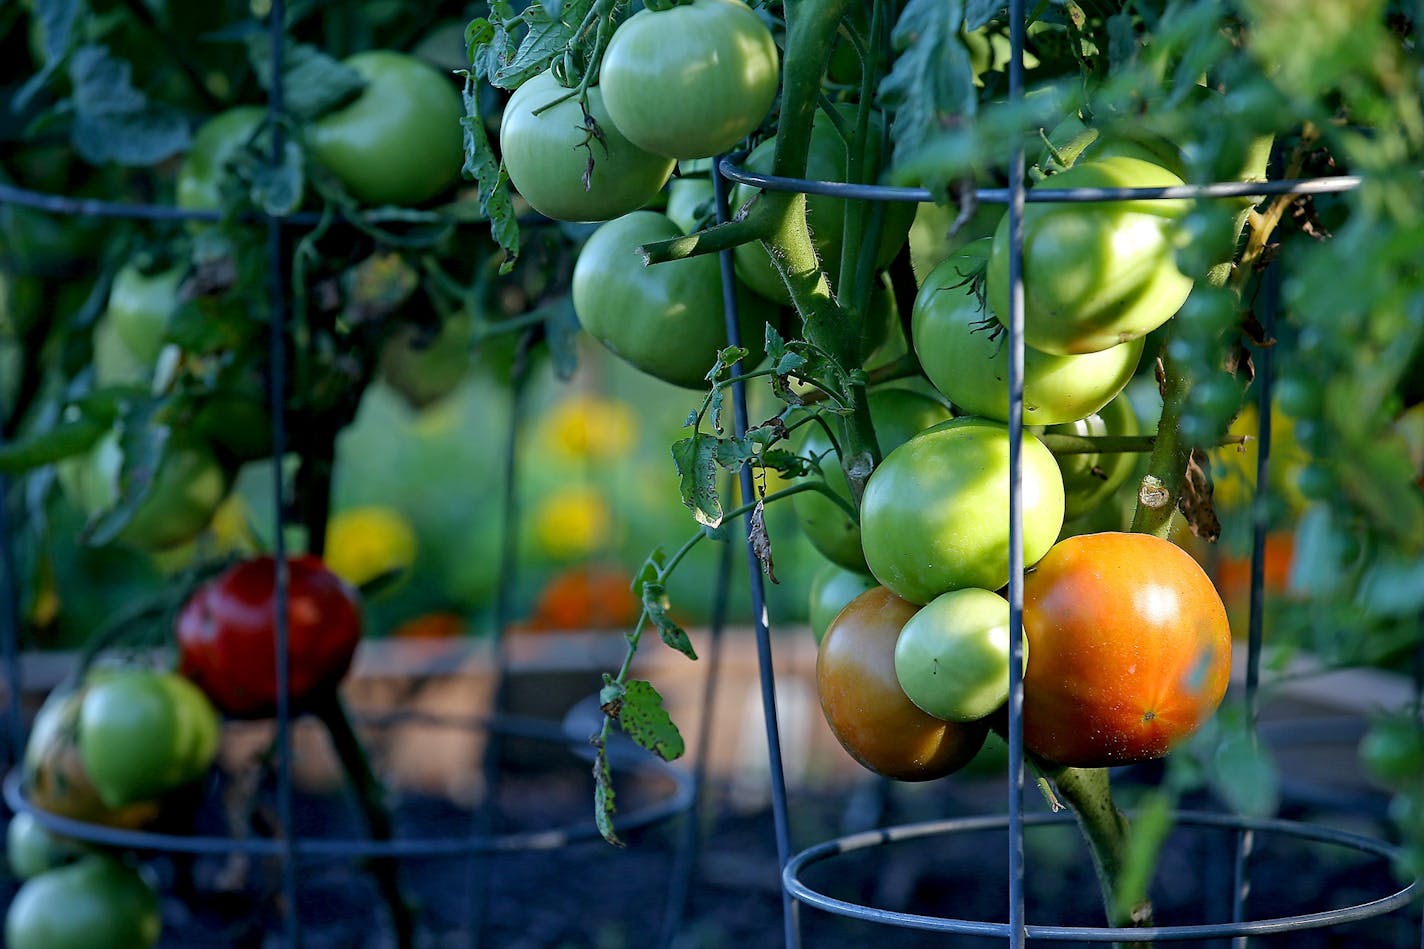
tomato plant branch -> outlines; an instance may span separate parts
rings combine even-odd
[[[1037,437],[1055,455],[1089,454],[1094,453],[1147,453],[1154,450],[1157,440],[1156,436],[1090,436],[1047,432]],[[1227,435],[1216,441],[1215,446],[1243,445],[1250,437],[1243,435]]]
[[[349,714],[334,687],[313,697],[311,709],[327,730],[338,757],[355,794],[373,839],[386,842],[394,838],[394,828],[385,788],[375,772],[368,755],[353,726]],[[415,909],[404,891],[399,878],[399,862],[389,859],[375,859],[372,870],[390,912],[397,946],[406,949],[415,945]]]

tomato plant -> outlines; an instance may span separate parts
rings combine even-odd
[[[646,242],[677,236],[681,233],[667,216],[651,211],[637,211],[601,225],[586,242],[575,265],[571,296],[581,327],[613,353],[644,372],[678,386],[700,388],[726,342],[725,316],[721,300],[721,272],[714,258],[701,258],[647,267],[640,261],[635,248]],[[739,295],[742,343],[751,351],[743,365],[759,362],[768,306],[749,293]]]
[[[1140,200],[1111,202],[1033,203],[1025,209],[1023,238],[1025,343],[1037,349],[1059,355],[1097,352],[1146,334],[1172,317],[1186,299],[1194,281],[1177,269],[1175,250],[1176,227],[1188,208],[1184,201]],[[1135,158],[1111,157],[1078,165],[1047,180],[1045,186],[1055,188],[1143,188],[1181,185],[1183,180],[1160,166]],[[989,308],[1001,322],[1008,315],[1008,216],[995,231],[986,285]]]
[[[220,721],[210,701],[191,681],[175,673],[135,668],[92,671],[80,708],[77,745],[84,768],[105,806],[116,808],[157,797],[197,780],[210,768],[219,747]]]
[[[1088,452],[1055,455],[1063,478],[1065,495],[1065,520],[1072,520],[1091,512],[1114,496],[1131,475],[1137,464],[1137,456],[1130,452]],[[1126,394],[1115,398],[1097,412],[1076,421],[1050,426],[1043,431],[1049,434],[1065,434],[1087,436],[1131,436],[1139,434],[1140,428],[1135,409]]]
[[[192,679],[224,714],[242,718],[258,718],[272,715],[277,702],[275,606],[276,563],[269,555],[242,561],[194,590],[180,613],[176,628],[182,673]],[[288,598],[287,625],[289,656],[288,697],[297,706],[321,690],[334,688],[346,674],[360,640],[362,627],[361,607],[354,590],[311,555],[296,555],[288,558]]]
[[[217,210],[223,207],[222,187],[229,164],[253,138],[266,118],[267,110],[260,106],[236,106],[208,119],[195,133],[192,144],[179,167],[175,183],[175,199],[178,207],[196,210]]]
[[[316,120],[307,130],[307,142],[316,161],[336,175],[355,198],[369,204],[419,205],[441,194],[456,181],[463,160],[459,120],[463,110],[453,84],[428,64],[414,56],[390,50],[370,50],[348,57],[343,64],[356,71],[367,84],[358,98]]]
[[[940,778],[961,768],[977,754],[988,732],[985,723],[950,723],[922,712],[904,693],[895,673],[895,648],[902,629],[918,609],[881,586],[856,596],[830,623],[818,649],[816,669],[817,689],[825,719],[845,751],[868,770],[897,780],[914,781]]]
[[[157,944],[161,930],[158,897],[142,874],[111,855],[93,854],[65,867],[44,872],[26,881],[16,894],[5,916],[6,945],[12,949],[147,949]]]
[[[795,495],[792,501],[800,527],[817,551],[834,564],[843,568],[863,572],[867,570],[865,554],[862,550],[861,527],[834,501],[814,492]],[[901,388],[882,388],[873,392],[868,401],[882,452],[889,453],[918,433],[950,418],[952,414],[941,402],[923,393]],[[828,486],[849,502],[850,489],[832,441],[824,428],[814,424],[807,427],[807,434],[800,447],[801,453],[818,464]]]
[[[944,593],[929,602],[905,623],[895,645],[894,662],[897,679],[910,700],[927,713],[945,721],[968,722],[986,718],[1006,702],[1009,695],[1009,661],[1010,641],[1008,601],[994,592],[975,588],[965,588]]]
[[[1008,349],[1004,331],[982,302],[982,287],[972,277],[989,256],[988,241],[979,241],[936,266],[924,279],[915,300],[912,325],[915,349],[926,377],[963,413],[1008,421]],[[1140,337],[1097,352],[1059,356],[1026,346],[1024,352],[1023,423],[1049,425],[1075,421],[1099,411],[1125,387],[1137,369],[1146,341]]]
[[[1169,541],[1146,534],[1109,532],[1068,537],[1054,546],[1025,579],[1023,628],[1030,655],[1024,682],[1023,724],[1025,748],[1047,760],[1071,767],[1103,767],[1159,758],[1200,726],[1215,711],[1225,692],[1231,669],[1231,636],[1224,605],[1208,577],[1191,556]]]
[[[635,211],[647,204],[669,180],[675,161],[634,144],[609,117],[600,85],[589,88],[586,116],[572,90],[561,85],[550,70],[529,79],[515,91],[503,110],[499,139],[504,166],[515,189],[531,207],[550,218],[569,221],[606,221]]]
[[[944,422],[916,435],[888,454],[867,482],[861,505],[861,534],[866,563],[880,582],[910,602],[925,603],[947,591],[967,587],[997,590],[1008,581],[1009,434],[1005,424],[968,417]],[[1025,564],[1035,564],[1053,545],[1063,521],[1063,485],[1056,461],[1036,437],[1025,431],[1022,442],[1023,552]]]
[[[766,116],[777,93],[779,56],[772,34],[761,18],[740,0],[693,0],[664,9],[645,8],[619,25],[603,55],[599,76],[609,114],[621,133],[645,150],[676,159],[709,158],[727,151],[754,130]]]

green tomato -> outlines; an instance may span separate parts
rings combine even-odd
[[[950,722],[969,722],[985,718],[1005,703],[1009,694],[1010,622],[1008,601],[994,592],[977,588],[966,588],[947,592],[930,601],[904,625],[896,643],[894,656],[897,679],[908,697],[927,714]],[[1021,654],[1026,665],[1027,652]]]
[[[1129,157],[1157,165],[1180,177],[1185,177],[1185,166],[1181,150],[1171,141],[1145,130],[1115,130],[1114,134],[1108,135],[1084,121],[1079,114],[1075,113],[1062,120],[1046,137],[1066,165],[1070,165],[1080,162],[1098,161],[1111,157]],[[1053,158],[1052,152],[1046,149],[1041,163]]]
[[[850,601],[860,594],[879,585],[873,577],[863,572],[848,570],[837,565],[827,563],[815,574],[810,584],[808,618],[815,639],[819,643],[830,623]]]
[[[11,949],[147,949],[156,945],[162,928],[157,895],[141,874],[110,855],[93,854],[71,865],[33,876],[20,889],[9,906],[5,922],[6,945]]]
[[[1111,497],[1128,479],[1136,466],[1137,456],[1131,452],[1066,454],[1055,456],[1063,477],[1065,496],[1065,520],[1072,520],[1092,511]],[[1045,432],[1088,436],[1118,435],[1127,436],[1140,434],[1140,425],[1130,399],[1124,394],[1114,399],[1100,411],[1080,420],[1048,427]]]
[[[961,418],[942,423],[917,435],[888,455],[868,480],[861,505],[862,546],[869,569],[882,584],[910,602],[924,604],[946,591],[968,587],[1000,589],[1009,579],[1009,432],[1004,423],[976,418]],[[1062,527],[1064,506],[1063,481],[1052,455],[1036,437],[1025,431],[1020,454],[1022,469],[1023,556],[1026,567],[1049,551]]]
[[[710,203],[714,196],[714,186],[710,179],[702,177],[676,177],[668,184],[667,193],[666,214],[685,234],[697,229],[700,222],[699,211]]]
[[[804,492],[792,496],[792,504],[801,528],[814,548],[834,564],[849,570],[867,572],[866,558],[862,550],[861,528],[832,500],[816,492]],[[909,389],[879,388],[869,394],[869,410],[882,456],[889,454],[916,434],[951,418],[950,410],[936,398]],[[821,425],[813,423],[806,426],[807,433],[799,453],[818,462],[828,486],[847,501],[851,498],[850,488],[832,442]]]
[[[1096,352],[1144,335],[1173,316],[1188,296],[1193,281],[1177,269],[1175,245],[1180,224],[1190,205],[1182,200],[1136,200],[1121,202],[1029,203],[1024,211],[1023,234],[1025,343],[1037,349],[1060,355]],[[1182,179],[1163,168],[1135,158],[1113,157],[1075,166],[1047,180],[1045,186],[1055,189],[1164,187],[1182,185]],[[986,285],[989,307],[1000,321],[1007,320],[1009,311],[1009,250],[1007,214],[994,234]]]
[[[160,796],[192,782],[207,772],[217,751],[220,729],[218,714],[209,700],[193,682],[175,673],[132,668],[102,672],[94,677],[84,695],[79,716],[78,747],[84,767],[105,806],[116,808]]]
[[[22,881],[72,862],[89,851],[79,842],[53,834],[30,812],[19,812],[12,817],[7,827],[7,863],[12,874]]]
[[[1009,413],[1008,380],[1009,352],[1004,328],[989,314],[967,279],[988,258],[988,240],[980,241],[940,264],[926,277],[915,300],[912,316],[912,334],[916,352],[926,376],[961,413],[1006,421]],[[1101,351],[1076,355],[1052,355],[1025,345],[1023,375],[1023,423],[1045,425],[1070,422],[1093,414],[1114,398],[1132,380],[1146,341],[1140,338]]]
[[[334,173],[357,200],[374,205],[415,205],[434,198],[457,180],[464,158],[461,122],[464,111],[459,95],[449,79],[415,56],[388,50],[372,50],[350,56],[342,62],[360,74],[368,84],[354,101],[312,122],[307,142],[316,161]]]
[[[169,319],[178,304],[178,289],[184,275],[183,267],[174,267],[152,274],[147,273],[134,264],[129,262],[116,273],[111,287],[106,309],[100,320],[110,325],[114,338],[124,346],[136,362],[151,369],[163,347]]]
[[[503,163],[515,190],[539,213],[560,221],[606,221],[637,210],[650,201],[666,183],[676,163],[672,159],[652,153],[630,142],[609,116],[604,103],[605,92],[598,85],[588,88],[588,113],[603,135],[600,143],[592,140],[574,90],[563,87],[549,70],[524,82],[512,95],[503,112],[499,137]]]
[[[471,351],[474,340],[474,320],[466,311],[450,315],[433,335],[409,325],[403,326],[388,339],[381,350],[379,369],[381,379],[402,397],[413,409],[420,410],[443,400],[452,394],[466,377],[471,365]]]
[[[834,286],[840,272],[847,200],[821,195],[807,195],[806,215],[816,251]],[[813,120],[807,163],[806,177],[813,180],[844,181],[847,173],[846,143],[827,114],[818,110]],[[751,288],[766,298],[785,305],[790,303],[790,294],[765,249],[758,241],[739,245],[733,250],[738,276]],[[885,218],[876,249],[876,268],[886,267],[905,243],[916,213],[916,205],[903,202],[885,204]],[[773,166],[775,140],[767,140],[751,151],[742,163],[750,171],[769,173]],[[732,208],[741,209],[760,192],[751,186],[737,184],[728,199]],[[838,109],[853,128],[856,120],[855,107],[841,104]],[[877,114],[869,129],[872,141],[879,144],[881,120]]]
[[[227,110],[206,121],[195,133],[192,143],[179,168],[176,180],[176,202],[179,207],[191,210],[217,210],[223,206],[221,188],[229,163],[253,137],[265,119],[268,110],[260,106],[239,106]]]
[[[779,55],[772,34],[760,17],[740,0],[693,0],[661,11],[641,9],[618,27],[607,47],[600,66],[599,80],[611,120],[629,140],[647,151],[677,159],[707,158],[726,152],[758,127],[769,111],[779,86]]]
[[[1004,214],[1002,206],[979,202],[970,218],[961,225],[958,231],[952,232],[960,210],[957,206],[925,203],[918,205],[908,236],[912,268],[918,282],[923,283],[929,273],[949,256],[981,239],[991,237]]]
[[[715,256],[698,256],[645,267],[634,250],[641,244],[680,236],[682,232],[666,215],[650,211],[637,211],[601,225],[589,238],[580,253],[573,272],[572,297],[574,308],[583,329],[623,360],[647,374],[679,386],[705,389],[705,378],[726,342],[720,264]],[[749,369],[762,359],[766,321],[771,315],[768,306],[749,293],[738,293],[743,346],[752,351],[742,366]]]
[[[191,540],[204,529],[227,494],[231,482],[226,471],[206,444],[174,435],[164,447],[156,471],[143,498],[137,503],[116,539],[143,549],[167,549]],[[68,497],[91,518],[110,510],[120,498],[119,481],[123,459],[117,432],[111,429],[87,454],[67,459],[57,466],[57,476]]]

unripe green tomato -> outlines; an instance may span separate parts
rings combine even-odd
[[[888,454],[867,482],[861,505],[861,539],[867,566],[882,584],[909,602],[923,604],[948,591],[968,587],[1000,589],[1009,579],[1009,432],[1000,422],[971,417],[954,419],[922,432]],[[1025,431],[1019,455],[1022,475],[1023,562],[1030,567],[1052,547],[1062,526],[1064,506],[1063,481],[1054,457],[1035,436]]]
[[[896,674],[901,687],[914,704],[933,717],[954,723],[982,720],[1004,704],[1009,694],[1010,631],[1008,602],[996,593],[978,588],[967,588],[948,592],[933,599],[907,621],[898,638],[894,656]],[[1027,665],[1026,649],[1021,660]]]
[[[699,224],[698,211],[709,205],[714,196],[714,186],[710,179],[702,177],[677,177],[668,182],[665,214],[685,233],[691,233]]]
[[[354,101],[315,120],[309,127],[308,142],[314,159],[334,173],[356,199],[372,205],[415,205],[437,196],[457,180],[464,158],[461,118],[464,112],[460,97],[449,79],[415,56],[390,50],[371,50],[350,56],[342,62],[365,78],[367,86]]]
[[[141,874],[110,855],[93,854],[72,864],[40,874],[26,882],[12,900],[5,919],[5,943],[8,949],[149,949],[157,943],[162,928],[157,895]]]
[[[1137,455],[1130,452],[1091,452],[1054,455],[1063,477],[1065,497],[1065,521],[1074,519],[1090,512],[1106,501],[1126,482],[1136,466]],[[1046,433],[1067,434],[1085,436],[1128,436],[1140,434],[1140,426],[1130,398],[1124,393],[1113,400],[1099,412],[1077,421],[1048,427]]]
[[[581,222],[608,221],[640,209],[656,195],[670,177],[676,162],[632,144],[609,117],[601,87],[590,86],[587,101],[589,114],[602,132],[602,141],[591,144],[583,113],[575,95],[559,83],[550,70],[525,81],[512,95],[503,112],[499,138],[503,163],[515,191],[539,213],[557,220]]]
[[[1007,335],[965,280],[988,259],[988,241],[979,241],[941,263],[926,277],[914,302],[912,332],[916,353],[926,376],[962,414],[1007,421],[1009,412]],[[1098,352],[1058,356],[1025,346],[1023,373],[1023,420],[1026,425],[1049,425],[1075,421],[1098,411],[1119,393],[1135,374],[1146,341],[1141,337]]]
[[[19,812],[12,817],[7,827],[7,862],[11,873],[19,880],[26,880],[69,863],[88,852],[80,842],[52,834],[31,812]]]
[[[1187,298],[1194,282],[1178,270],[1175,257],[1180,221],[1191,205],[1182,200],[1136,200],[1071,203],[1031,202],[1023,211],[1024,341],[1034,348],[1059,355],[1093,352],[1142,336],[1171,318]],[[1182,179],[1162,167],[1133,158],[1114,157],[1078,165],[1048,179],[1042,186],[1053,190],[1087,188],[1150,188],[1182,185]],[[986,286],[989,307],[1000,321],[1009,319],[1009,257],[1008,214],[994,235]]]
[[[216,210],[222,207],[222,185],[227,165],[250,139],[265,119],[267,110],[260,106],[237,106],[218,114],[205,122],[195,133],[192,143],[179,168],[176,180],[176,201],[179,207],[191,210]]]
[[[719,261],[713,256],[698,256],[645,266],[636,251],[639,245],[681,236],[681,230],[665,215],[651,211],[636,211],[599,226],[582,248],[573,272],[571,296],[581,327],[621,359],[643,372],[682,387],[702,389],[719,351],[728,345]],[[751,353],[743,363],[744,370],[756,364],[764,354],[765,327],[771,306],[747,291],[738,294],[741,342]]]
[[[632,142],[647,151],[678,159],[708,158],[727,151],[756,129],[766,116],[776,96],[780,78],[778,51],[769,27],[742,0],[693,0],[664,10],[641,9],[619,25],[608,44],[600,66],[599,80],[612,123]]]
[[[804,492],[792,496],[792,502],[799,524],[814,548],[834,564],[853,571],[867,572],[865,556],[861,548],[861,529],[834,501],[815,492]],[[871,418],[883,457],[916,434],[951,417],[949,409],[933,397],[907,389],[881,388],[871,392],[868,398]],[[817,460],[828,486],[849,502],[851,495],[841,462],[835,453],[832,441],[821,426],[813,423],[806,426],[807,434],[799,450],[801,454]]]
[[[860,594],[879,585],[873,577],[866,573],[846,569],[835,564],[827,563],[815,574],[810,585],[809,596],[809,622],[815,639],[819,643],[829,625],[840,611],[853,599]]]
[[[220,733],[219,715],[204,693],[193,682],[175,673],[143,669],[118,669],[95,675],[84,695],[79,716],[78,747],[84,767],[105,805],[114,808],[161,796],[197,779],[208,770],[217,752]]]
[[[114,277],[103,319],[109,323],[117,340],[122,343],[137,362],[151,368],[156,361],[163,346],[168,321],[178,302],[177,294],[183,275],[182,267],[175,267],[150,275],[131,263],[120,269]]]

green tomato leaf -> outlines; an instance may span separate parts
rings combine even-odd
[[[660,639],[667,645],[695,661],[698,657],[686,632],[668,615],[669,603],[665,587],[661,582],[646,581],[641,584],[641,597],[645,613],[657,629]]]
[[[675,760],[685,752],[684,740],[662,703],[662,696],[651,683],[643,680],[633,680],[626,683],[622,700],[616,715],[625,732],[639,745],[668,761]]]
[[[718,526],[722,521],[724,513],[717,490],[716,464],[718,459],[719,439],[697,432],[690,436],[679,440],[671,448],[679,476],[679,484],[682,501],[693,513],[698,523],[712,527]]]
[[[250,198],[253,205],[262,212],[273,215],[286,215],[296,211],[301,201],[304,187],[303,155],[297,142],[287,141],[284,145],[282,161],[275,165],[267,160],[257,161],[255,156],[248,156],[252,159],[243,170],[243,177],[250,182]]]
[[[595,783],[595,821],[601,835],[606,842],[619,847],[625,846],[615,831],[613,820],[616,813],[615,799],[616,795],[612,783],[612,776],[605,745],[601,738],[596,737],[592,740],[596,750],[593,772]]]
[[[893,137],[895,163],[921,150],[933,137],[973,116],[978,108],[971,57],[959,34],[966,13],[963,5],[935,0],[908,0],[891,36],[899,55],[890,73],[881,82],[879,93],[884,104],[894,112]]]
[[[366,81],[359,73],[313,46],[287,41],[283,57],[283,105],[288,112],[301,119],[317,118],[353,100],[365,89]],[[247,37],[249,60],[262,88],[270,92],[272,88],[272,50],[269,33],[258,30]]]
[[[16,474],[79,454],[91,448],[108,431],[109,421],[93,416],[83,415],[63,422],[43,431],[29,432],[0,446],[0,473]]]
[[[464,133],[465,158],[462,173],[476,182],[481,210],[490,222],[492,236],[507,255],[500,268],[500,274],[508,274],[513,268],[519,253],[519,228],[515,213],[507,174],[494,153],[481,110],[478,80],[473,72],[467,74],[462,96],[466,111],[460,122]]]
[[[1251,817],[1268,817],[1275,814],[1279,805],[1279,773],[1268,753],[1254,736],[1243,730],[1233,729],[1224,733],[1212,761],[1212,784],[1217,792],[1231,809],[1240,814]]]
[[[23,111],[38,92],[45,87],[62,64],[71,44],[73,29],[80,11],[79,0],[38,0],[34,9],[34,16],[38,23],[43,64],[38,72],[27,80],[16,92],[12,104],[12,111],[18,114]]]
[[[1001,12],[1007,10],[1007,5],[999,0],[966,0],[963,16],[965,31],[971,32],[985,26]]]
[[[191,136],[186,120],[175,111],[151,104],[143,93],[132,86],[132,65],[114,57],[103,46],[89,45],[78,49],[71,59],[69,73],[73,88],[72,101],[74,118],[70,133],[72,143],[83,160],[96,165],[114,163],[127,166],[152,165],[189,148]]]
[[[532,3],[519,15],[527,30],[513,55],[501,62],[490,76],[491,83],[497,87],[513,90],[530,78],[547,69],[555,58],[561,56],[569,45],[591,5],[591,0],[575,0],[552,11],[542,3]]]

